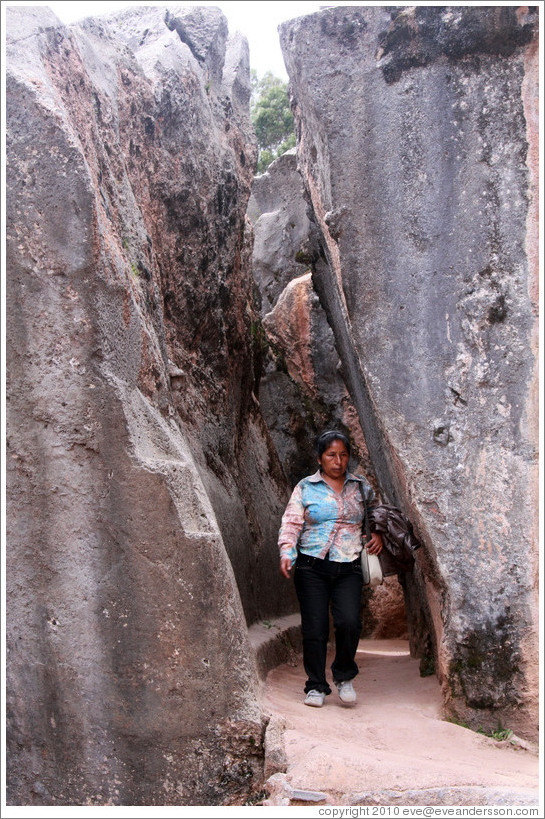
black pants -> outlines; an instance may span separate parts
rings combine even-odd
[[[361,631],[360,607],[363,581],[359,559],[351,563],[340,563],[299,554],[295,566],[294,581],[301,611],[304,668],[308,676],[305,686],[305,693],[313,689],[329,694],[332,690],[326,680],[326,661],[329,632],[329,610],[330,602],[335,632],[335,656],[331,669],[334,681],[352,680],[359,672],[355,657]]]

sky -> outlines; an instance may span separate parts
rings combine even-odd
[[[277,26],[282,21],[312,13],[326,6],[368,5],[364,2],[354,2],[339,0],[316,2],[312,0],[255,0],[202,0],[202,2],[155,2],[147,0],[129,2],[65,2],[30,2],[23,0],[23,2],[6,2],[5,6],[16,5],[47,5],[63,23],[68,24],[89,16],[98,16],[129,7],[141,5],[148,6],[157,5],[162,7],[199,6],[212,6],[219,7],[227,17],[230,32],[240,31],[247,37],[250,48],[250,64],[260,77],[268,70],[285,81],[288,79],[278,39]]]

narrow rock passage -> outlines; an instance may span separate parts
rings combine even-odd
[[[263,686],[263,709],[269,716],[278,747],[268,747],[267,754],[284,761],[268,779],[269,796],[264,805],[299,805],[312,803],[346,805],[368,804],[429,805],[538,805],[538,751],[517,739],[501,742],[441,719],[441,692],[436,676],[420,678],[418,661],[410,657],[408,641],[402,640],[361,640],[357,656],[360,673],[353,683],[359,699],[354,707],[342,706],[335,689],[322,708],[311,708],[303,704],[304,671],[301,659],[275,667],[268,675]],[[269,759],[269,772],[275,767]]]

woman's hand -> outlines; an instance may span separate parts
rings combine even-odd
[[[369,554],[374,554],[379,555],[383,548],[383,542],[382,537],[379,533],[373,532],[375,533],[371,533],[370,539],[365,546]]]
[[[280,560],[280,571],[283,576],[289,579],[290,577],[290,573],[292,562],[291,558],[287,556],[283,556]]]

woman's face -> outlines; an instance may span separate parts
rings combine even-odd
[[[339,440],[334,440],[325,450],[322,455],[318,457],[318,461],[321,467],[322,472],[327,476],[335,480],[344,477],[349,463],[349,453],[344,443]]]

